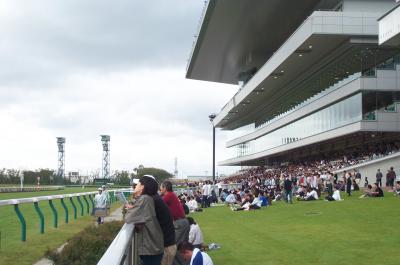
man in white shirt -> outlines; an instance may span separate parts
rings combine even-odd
[[[305,199],[304,199],[305,201],[318,200],[318,195],[315,189],[315,188],[311,190],[312,191],[307,192]]]
[[[188,207],[190,212],[193,212],[197,210],[198,208],[198,204],[196,200],[195,200],[193,196],[191,196],[190,195],[189,200],[186,204]]]
[[[339,201],[341,200],[340,191],[336,188],[338,187],[334,187],[334,191],[332,196],[328,196],[330,195],[326,196],[326,198],[324,198],[328,201]]]
[[[188,262],[190,261],[189,265],[213,265],[213,263],[210,257],[207,253],[203,252],[201,252],[198,248],[194,248],[193,245],[186,241],[184,242],[183,242],[178,246],[178,250],[184,259]]]
[[[94,199],[95,207],[95,214],[98,218],[97,217],[97,222],[98,224],[102,224],[104,222],[104,218],[106,212],[107,200],[107,199],[104,193],[103,192],[102,188],[99,188],[98,190],[98,194],[96,194]],[[105,213],[103,217],[103,214],[99,214],[100,211]],[[99,210],[98,212],[96,211]]]

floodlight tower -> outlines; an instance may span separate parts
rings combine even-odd
[[[110,136],[108,135],[101,135],[101,139],[103,148],[102,165],[102,178],[109,178],[110,176],[110,147],[109,149]]]
[[[57,176],[63,178],[64,178],[65,170],[65,138],[63,137],[57,137],[58,153],[58,165]]]
[[[175,165],[174,176],[177,177],[178,177],[178,159],[179,158],[175,157]]]

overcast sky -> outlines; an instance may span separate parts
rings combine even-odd
[[[56,137],[66,137],[66,171],[90,172],[101,168],[102,149],[100,135],[108,133],[111,137],[111,170],[131,170],[139,165],[158,167],[174,172],[174,158],[178,157],[178,170],[184,175],[197,175],[212,174],[212,128],[207,116],[219,110],[233,95],[237,87],[185,79],[186,67],[204,4],[201,0],[156,0],[152,1],[122,0],[115,1],[95,0],[39,0],[35,1],[1,0],[0,5],[0,167],[30,169],[57,168],[57,152]],[[224,147],[227,135],[221,131],[217,131],[217,161],[229,157]],[[217,168],[217,172],[231,172],[234,168]]]

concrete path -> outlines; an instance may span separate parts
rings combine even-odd
[[[122,206],[111,213],[109,216],[105,217],[104,221],[107,222],[113,221],[116,220],[122,220]],[[53,265],[53,262],[50,260],[46,258],[42,258],[42,259],[32,265]],[[58,251],[61,251],[65,244],[64,244],[58,248]]]

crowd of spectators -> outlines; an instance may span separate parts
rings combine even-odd
[[[344,171],[340,174],[335,174],[334,172],[394,153],[399,151],[400,143],[382,143],[376,146],[373,152],[369,150],[360,151],[327,159],[315,160],[307,160],[297,163],[284,163],[273,168],[255,167],[240,171],[236,174],[218,181],[216,188],[211,189],[211,181],[190,184],[194,188],[190,194],[186,193],[180,195],[181,201],[188,206],[189,211],[197,211],[202,208],[208,207],[219,199],[231,207],[234,211],[259,209],[263,206],[271,205],[275,201],[283,200],[288,203],[292,203],[293,198],[303,201],[309,201],[323,199],[330,201],[342,200],[339,191],[345,191],[348,196],[352,196],[352,191],[357,190],[362,186],[368,191],[364,196],[379,197],[384,195],[378,184],[370,185],[366,176],[363,184],[361,174],[355,169]],[[388,181],[386,185],[395,192],[394,181],[396,176],[392,167],[386,175]],[[221,188],[226,184],[236,183],[236,188]],[[378,180],[379,170],[376,177],[376,183]],[[400,195],[400,183],[398,187]]]

